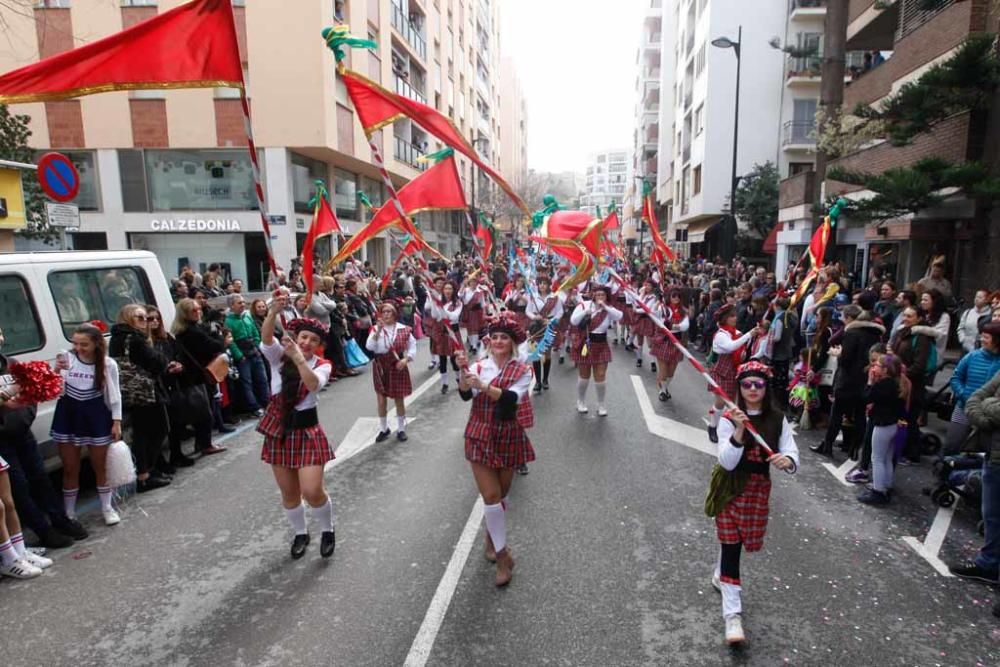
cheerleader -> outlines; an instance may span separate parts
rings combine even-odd
[[[639,300],[632,303],[635,316],[635,320],[632,330],[633,335],[632,340],[636,358],[636,367],[641,369],[643,357],[643,349],[645,340],[649,340],[652,348],[652,338],[656,332],[656,327],[647,313],[647,309],[656,312],[660,305],[660,300],[654,282],[650,279],[646,279],[639,293]],[[656,371],[655,360],[651,365],[651,370]]]
[[[717,357],[710,374],[725,394],[730,397],[736,396],[736,370],[742,359],[744,346],[755,333],[762,335],[763,331],[759,327],[742,334],[735,329],[737,317],[736,307],[730,303],[720,307],[716,314],[718,329],[712,340],[712,353]],[[717,430],[721,410],[725,404],[719,396],[715,396],[714,402],[708,413],[708,437],[714,444],[719,442]]]
[[[435,280],[436,293],[431,294],[428,300],[430,311],[437,324],[431,339],[431,355],[436,359],[441,381],[441,393],[446,394],[448,390],[448,381],[447,366],[449,357],[456,376],[456,384],[460,381],[459,368],[455,356],[456,352],[462,349],[460,323],[463,306],[454,284],[443,279]]]
[[[571,344],[571,357],[578,367],[577,404],[577,413],[584,414],[589,411],[585,401],[591,375],[593,374],[598,403],[598,416],[607,416],[607,410],[605,405],[607,365],[612,361],[612,353],[607,341],[607,330],[622,318],[622,312],[608,304],[609,289],[601,285],[596,285],[591,288],[593,300],[580,302],[572,313],[571,324],[578,329],[573,334],[574,340]]]
[[[522,329],[528,330],[529,318],[526,312],[529,300],[529,296],[526,287],[525,278],[521,275],[516,275],[514,285],[506,297],[505,301],[505,305],[514,315]]]
[[[90,323],[80,325],[72,335],[73,352],[63,352],[57,357],[56,368],[61,372],[64,382],[64,394],[58,399],[50,432],[51,439],[57,444],[62,466],[62,483],[65,514],[72,520],[76,520],[76,505],[79,489],[79,477],[82,448],[86,446],[95,477],[103,517],[106,525],[111,526],[120,523],[120,517],[112,505],[112,489],[107,485],[106,464],[108,445],[121,439],[122,402],[117,362],[107,354],[107,344],[101,329]]]
[[[334,458],[333,450],[318,420],[317,404],[320,390],[328,383],[333,369],[329,361],[319,354],[328,332],[327,328],[316,320],[301,318],[293,320],[285,325],[286,334],[278,341],[275,337],[276,318],[287,302],[287,296],[276,296],[272,302],[261,328],[260,350],[271,369],[271,399],[255,430],[264,436],[261,459],[270,465],[282,497],[282,505],[295,533],[290,550],[292,559],[299,559],[304,555],[310,539],[307,528],[304,502],[309,504],[314,522],[318,524],[321,532],[320,555],[328,559],[335,551],[335,534],[332,502],[324,487],[324,465]]]
[[[469,276],[459,295],[464,305],[463,310],[463,318],[466,329],[470,352],[474,354],[479,352],[486,319],[485,307],[487,298],[486,293],[487,287],[480,285],[475,276]]]
[[[459,387],[462,398],[473,402],[465,432],[465,456],[470,463],[476,484],[484,503],[484,516],[486,527],[486,559],[497,564],[495,586],[506,586],[511,580],[514,563],[506,537],[506,513],[509,508],[508,496],[513,479],[514,469],[535,459],[535,454],[525,430],[533,425],[534,418],[528,394],[532,375],[531,369],[516,358],[516,346],[526,341],[526,335],[512,315],[505,314],[489,321],[489,355],[471,366],[464,352],[459,354],[458,362],[463,371]]]
[[[656,367],[657,377],[658,397],[660,401],[664,402],[672,398],[668,388],[674,376],[678,364],[683,356],[681,351],[662,331],[657,331],[654,336],[650,338],[651,353],[660,364]],[[689,318],[681,293],[678,289],[671,289],[667,303],[660,306],[659,312],[665,324],[669,327],[674,336],[679,339],[682,334],[688,331],[690,325]]]
[[[541,277],[537,283],[537,293],[529,296],[525,311],[529,321],[533,323],[535,327],[540,327],[543,334],[551,319],[561,320],[563,312],[564,293],[550,294],[550,283],[546,277]],[[535,379],[534,394],[549,389],[548,381],[551,365],[551,350],[541,356],[540,360],[532,362]],[[560,341],[556,340],[553,346],[558,346]]]
[[[383,302],[379,308],[379,321],[370,331],[366,344],[367,349],[375,354],[372,375],[377,401],[380,430],[376,438],[377,443],[385,441],[390,435],[387,419],[387,398],[394,398],[397,416],[397,440],[404,441],[408,439],[406,431],[405,397],[412,393],[412,385],[408,365],[416,357],[416,342],[410,327],[397,322],[397,309],[391,302]]]
[[[718,540],[722,546],[711,584],[722,593],[722,611],[725,622],[725,640],[731,645],[745,642],[741,617],[740,555],[743,549],[751,553],[762,549],[769,514],[770,466],[790,474],[798,470],[799,458],[791,427],[781,412],[773,407],[770,394],[771,369],[761,362],[751,361],[739,367],[736,377],[739,385],[738,409],[728,412],[719,425],[718,466],[714,471],[706,508],[715,517]],[[774,454],[769,457],[748,432],[746,422],[752,423]]]

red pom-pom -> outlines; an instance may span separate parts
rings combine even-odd
[[[102,333],[107,333],[109,329],[106,323],[102,320],[93,320],[88,323],[98,329]]]
[[[63,383],[61,375],[57,372],[51,369],[45,361],[36,360],[25,362],[14,362],[10,364],[9,371],[15,382],[21,388],[16,400],[22,403],[29,404],[36,404],[45,402],[58,398],[62,391]]]

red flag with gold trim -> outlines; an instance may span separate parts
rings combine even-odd
[[[676,255],[662,237],[660,232],[651,194],[647,194],[644,200],[643,212],[642,216],[650,228],[654,248],[654,252],[658,252],[658,258],[653,261],[675,261]]]
[[[304,243],[302,253],[302,261],[303,277],[308,293],[307,298],[311,300],[314,289],[313,279],[315,274],[313,254],[316,241],[332,234],[342,232],[338,219],[328,202],[325,189],[319,189],[316,196],[317,203],[314,209],[314,216]]]

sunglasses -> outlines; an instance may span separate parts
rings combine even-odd
[[[138,321],[144,321],[148,322],[149,321],[154,318],[152,318],[144,315],[142,316],[137,315],[132,318]]]
[[[766,388],[766,382],[762,380],[746,380],[740,382],[740,386],[744,389],[750,390],[753,389],[761,390]]]

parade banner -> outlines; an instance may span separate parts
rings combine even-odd
[[[642,216],[650,228],[652,238],[654,247],[654,252],[658,253],[662,261],[676,261],[676,255],[662,237],[659,228],[658,221],[655,214],[655,208],[651,192],[645,196]]]
[[[343,232],[335,213],[331,208],[328,201],[328,193],[322,182],[316,181],[317,192],[314,201],[314,215],[306,238],[303,245],[302,256],[303,277],[307,290],[307,301],[311,301],[314,290],[314,249],[316,241],[336,233],[342,236]]]
[[[493,239],[491,231],[488,226],[488,223],[481,221],[475,232],[475,237],[480,240],[479,247],[483,263],[488,263],[492,252],[493,244]]]

